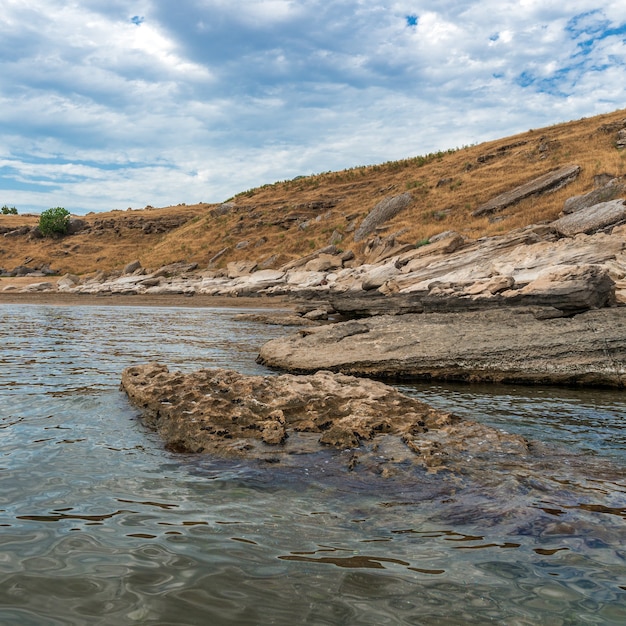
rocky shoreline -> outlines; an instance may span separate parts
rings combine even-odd
[[[299,376],[247,377],[225,370],[202,370],[190,375],[169,372],[164,365],[150,364],[125,370],[121,385],[150,427],[158,431],[170,448],[183,451],[245,456],[279,464],[330,447],[339,451],[348,470],[367,468],[388,477],[417,464],[429,470],[461,470],[470,459],[486,453],[529,458],[529,442],[494,429],[435,410],[366,377],[393,380],[405,379],[564,385],[622,388],[626,387],[626,233],[624,200],[612,198],[624,188],[613,179],[600,191],[569,200],[559,220],[472,242],[451,231],[418,248],[398,243],[394,237],[369,239],[360,260],[331,246],[278,269],[256,270],[255,264],[229,263],[226,273],[167,277],[166,270],[148,275],[138,267],[127,267],[123,276],[107,282],[79,284],[68,276],[58,288],[73,293],[111,292],[213,294],[223,296],[281,296],[297,301],[296,315],[282,316],[283,324],[304,326],[297,332],[263,345],[256,362]],[[544,186],[578,174],[577,167],[569,167],[539,181]],[[484,211],[501,211],[503,203],[517,201],[515,189],[505,198],[497,198]],[[398,211],[408,198],[401,197],[397,204],[382,207],[381,212]],[[533,185],[525,185],[517,193],[528,194]],[[246,319],[273,321],[258,315]]]
[[[402,243],[398,235],[370,237],[379,221],[402,209],[411,200],[407,193],[373,210],[357,232],[363,241],[357,255],[331,245],[277,268],[260,268],[252,261],[232,262],[219,271],[181,262],[149,271],[136,260],[117,273],[80,277],[67,274],[55,282],[35,282],[21,288],[4,289],[0,297],[48,297],[109,301],[201,302],[277,304],[290,303],[292,313],[244,315],[244,320],[300,326],[300,331],[262,346],[258,363],[297,375],[246,377],[228,370],[202,370],[193,374],[170,373],[164,365],[151,364],[129,368],[122,374],[122,388],[172,450],[257,458],[272,463],[288,463],[290,458],[329,448],[342,452],[348,470],[360,465],[390,476],[406,463],[430,469],[461,467],[467,457],[488,452],[523,455],[529,450],[525,440],[435,410],[369,378],[548,384],[624,388],[626,383],[626,209],[622,180],[611,179],[593,192],[567,200],[562,217],[552,223],[527,226],[504,235],[469,241],[456,232],[445,232],[421,246]],[[577,175],[577,166],[570,166],[496,199],[484,209],[489,214],[500,211],[505,204]]]
[[[401,242],[400,235],[366,237],[410,201],[408,193],[380,204],[364,219],[358,255],[331,245],[274,269],[262,269],[253,261],[232,262],[222,269],[208,269],[181,262],[150,271],[137,260],[114,274],[99,273],[82,277],[68,274],[57,280],[7,286],[0,293],[0,301],[28,297],[114,300],[118,302],[173,302],[211,306],[212,302],[269,306],[272,301],[295,309],[293,314],[278,317],[258,316],[246,319],[307,327],[298,334],[267,344],[258,359],[268,366],[294,372],[311,372],[321,369],[385,378],[514,382],[623,387],[626,380],[626,334],[621,322],[626,301],[626,182],[606,176],[594,191],[567,199],[560,218],[550,223],[533,225],[501,235],[471,241],[454,232],[445,232],[418,247]],[[519,201],[519,197],[577,173],[576,166],[567,166],[494,200],[490,213],[501,210],[503,204]]]

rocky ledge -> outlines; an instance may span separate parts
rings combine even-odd
[[[276,339],[264,344],[257,361],[265,365],[296,373],[305,373],[321,369],[387,379],[447,380],[599,386],[622,388],[626,386],[626,319],[622,308],[604,308],[569,317],[552,317],[550,308],[521,308],[459,312],[453,314],[431,313],[427,314],[383,315],[302,330],[285,338]]]
[[[428,469],[461,468],[467,463],[467,458],[489,452],[519,456],[528,454],[527,443],[522,438],[436,410],[380,382],[323,371],[307,376],[247,376],[225,369],[200,370],[193,373],[170,372],[164,364],[151,363],[128,368],[123,372],[121,385],[132,403],[141,409],[145,424],[158,432],[171,450],[260,459],[272,463],[292,464],[305,455],[333,449],[346,469],[365,469],[387,476],[403,471],[409,466],[421,466]]]

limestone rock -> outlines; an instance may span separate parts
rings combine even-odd
[[[238,278],[249,275],[256,269],[257,265],[256,261],[247,261],[239,261],[231,262],[227,264],[227,274],[230,279]]]
[[[571,197],[566,200],[563,207],[563,213],[567,215],[595,205],[615,199],[620,196],[623,196],[626,191],[626,186],[623,181],[617,178],[612,178],[606,183],[588,193]]]
[[[373,267],[363,275],[362,289],[366,291],[377,289],[400,273],[400,271],[396,266],[396,258],[384,264]]]
[[[161,267],[151,275],[155,277],[167,277],[185,274],[192,272],[198,268],[198,263],[175,262]]]
[[[301,316],[307,320],[315,321],[324,320],[328,320],[328,311],[324,308],[319,308],[307,312]]]
[[[235,315],[232,319],[239,321],[252,322],[270,325],[283,326],[317,326],[321,323],[312,319],[307,319],[303,316],[291,313],[260,313],[244,313]]]
[[[77,286],[80,282],[80,278],[75,275],[67,273],[57,281],[57,288],[61,291],[68,291]]]
[[[626,221],[626,203],[624,199],[616,199],[581,209],[574,213],[568,214],[552,223],[552,225],[557,231],[566,236],[573,236],[580,233],[592,233],[599,230],[616,224],[620,224]]]
[[[295,260],[291,261],[279,268],[285,271],[304,267],[310,260],[318,258],[321,254],[335,255],[339,254],[339,250],[333,245],[329,245],[310,254]]]
[[[411,194],[407,193],[385,199],[378,203],[366,217],[356,231],[354,235],[354,241],[357,242],[361,241],[370,234],[378,227],[394,217],[408,206],[412,200]]]
[[[576,165],[568,165],[550,172],[519,186],[514,189],[499,195],[487,202],[472,213],[473,216],[477,217],[491,214],[495,212],[500,211],[528,197],[539,194],[555,191],[575,180],[580,172],[580,166]]]
[[[202,370],[187,374],[169,371],[165,365],[152,363],[124,369],[121,385],[132,403],[141,410],[144,422],[158,433],[173,451],[250,457],[288,464],[295,457],[329,448],[350,453],[339,455],[351,469],[357,458],[377,466],[398,464],[403,472],[408,462],[432,468],[444,467],[449,452],[490,447],[510,452],[526,454],[526,443],[521,439],[434,409],[382,383],[328,372],[319,372],[310,376],[247,376],[225,369]],[[395,445],[394,459],[384,458],[383,449],[388,441]]]
[[[304,288],[308,288],[320,286],[326,280],[326,273],[324,272],[309,271],[303,270],[292,270],[287,273],[286,279],[288,284],[294,286]]]
[[[304,373],[322,369],[350,374],[392,379],[446,380],[602,386],[623,388],[626,384],[626,337],[623,311],[618,308],[607,308],[587,312],[571,318],[537,319],[532,309],[507,309],[457,313],[390,316],[385,315],[304,330],[288,337],[270,341],[263,346],[257,361],[268,366],[293,372]]]
[[[467,244],[459,250],[449,255],[429,255],[414,258],[402,267],[402,273],[385,286],[401,294],[426,293],[434,281],[465,285],[490,278],[495,275],[511,277],[520,288],[553,268],[563,265],[608,265],[623,251],[626,244],[624,237],[615,232],[610,235],[599,233],[592,235],[578,235],[574,238],[562,238],[555,241],[553,235],[554,229],[548,228],[545,233],[530,229],[523,229],[504,236],[488,238]],[[399,265],[404,260],[400,256]]]
[[[601,267],[593,265],[573,266],[560,266],[544,273],[543,275],[517,291],[504,293],[505,298],[508,293],[512,301],[528,305],[549,306],[568,313],[603,307],[612,303],[614,297],[615,283],[610,277],[607,270]]]
[[[26,293],[31,292],[37,292],[54,291],[54,285],[50,282],[41,282],[39,283],[32,283],[28,285],[21,289],[21,291]]]
[[[334,269],[341,268],[343,263],[341,258],[339,255],[323,254],[319,254],[317,257],[308,261],[304,267],[304,271],[317,272],[325,272]]]
[[[126,265],[123,270],[123,274],[127,275],[132,274],[142,267],[140,261],[136,260]]]

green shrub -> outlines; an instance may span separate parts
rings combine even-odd
[[[69,226],[70,213],[65,209],[61,207],[54,207],[56,208],[51,208],[41,213],[39,221],[39,229],[43,235],[48,237],[59,236],[66,234]]]
[[[9,207],[5,205],[0,208],[0,212],[5,215],[17,215],[18,213],[17,209],[14,207]]]

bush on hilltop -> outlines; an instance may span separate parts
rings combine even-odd
[[[70,213],[65,209],[61,207],[54,207],[56,208],[51,208],[41,213],[39,221],[39,229],[44,236],[48,237],[61,236],[67,233],[69,225]]]

